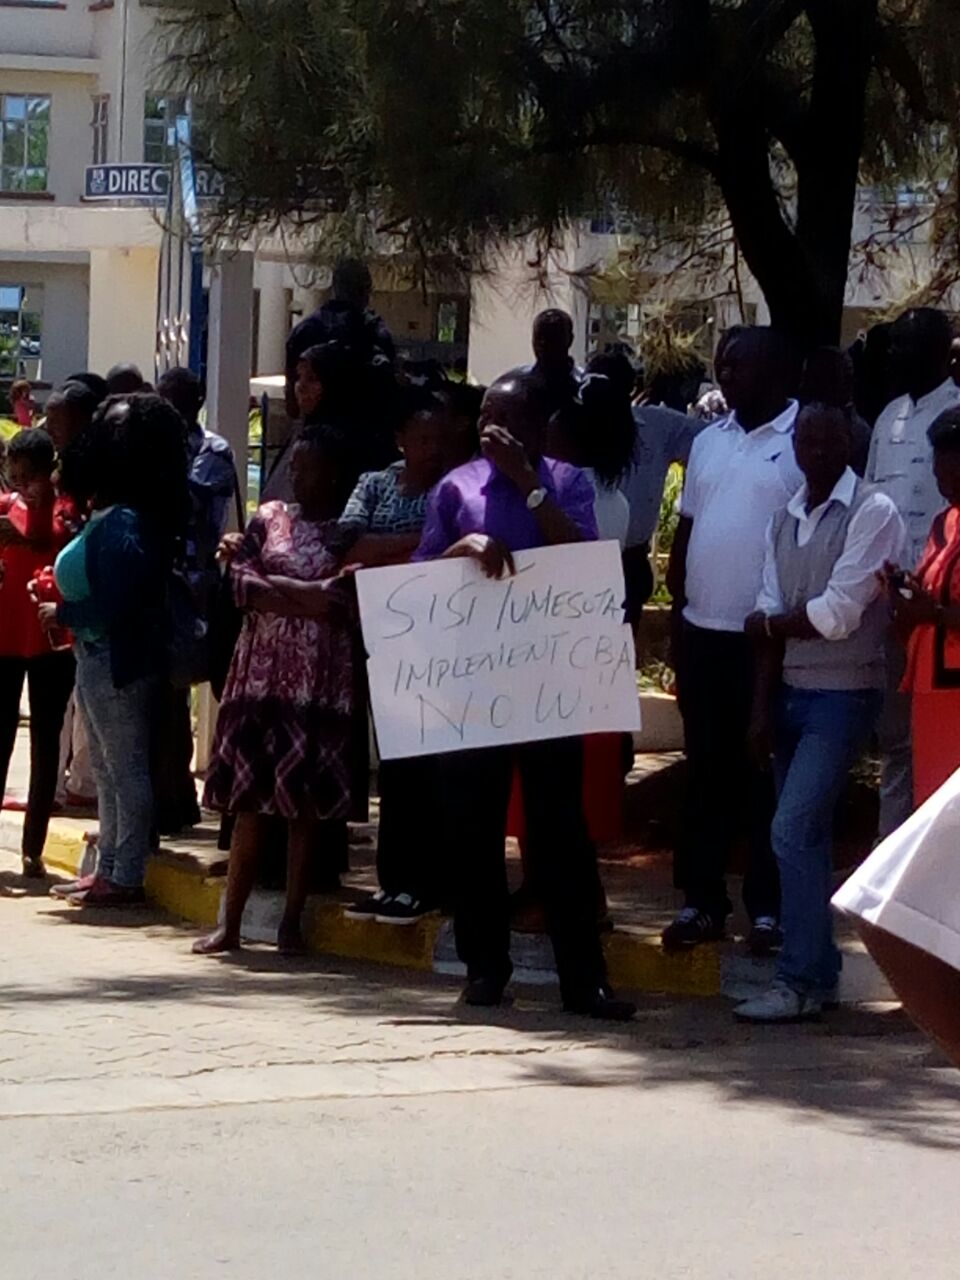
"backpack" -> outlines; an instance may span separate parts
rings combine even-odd
[[[199,602],[184,567],[178,565],[171,570],[167,585],[167,671],[169,682],[174,688],[183,689],[210,682],[219,701],[242,624],[242,616],[233,599],[228,570],[223,571],[212,591],[204,590],[204,600]],[[242,532],[246,524],[238,478],[235,482],[235,499],[238,524]]]
[[[166,616],[167,622],[166,663],[168,680],[174,688],[185,689],[208,681],[210,668],[209,625],[199,609],[190,583],[184,570],[179,566],[171,569],[167,583]]]

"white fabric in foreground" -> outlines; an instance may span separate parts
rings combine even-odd
[[[834,896],[832,905],[927,952],[960,971],[960,769],[907,821],[880,845]]]

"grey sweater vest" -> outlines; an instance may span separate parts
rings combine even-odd
[[[889,607],[881,596],[868,607],[857,630],[844,640],[810,639],[791,639],[786,642],[783,679],[788,685],[802,689],[837,690],[883,689],[886,684],[884,646],[889,624]],[[802,548],[797,541],[798,520],[784,510],[775,515],[772,528],[778,578],[785,611],[790,612],[822,594],[826,589],[835,565],[843,552],[850,523],[873,490],[860,481],[849,509],[838,501],[832,502],[824,513],[810,541]]]

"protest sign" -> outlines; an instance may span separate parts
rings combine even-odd
[[[636,730],[641,726],[633,637],[623,618],[624,585],[619,548],[614,542],[574,544],[516,553],[516,576],[488,580],[473,559],[457,558],[359,572],[356,579],[368,665],[370,691],[380,754],[385,760],[599,732]]]

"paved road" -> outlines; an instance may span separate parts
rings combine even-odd
[[[340,1277],[593,1280],[860,1277],[876,1280],[957,1276],[956,1173],[960,1140],[960,1080],[891,1009],[849,1011],[825,1026],[760,1033],[732,1026],[726,1007],[708,1002],[648,1003],[634,1028],[607,1032],[559,1015],[543,994],[523,997],[490,1024],[452,1005],[455,989],[438,979],[309,962],[285,968],[265,949],[228,963],[194,960],[186,933],[155,917],[82,922],[79,914],[40,898],[0,899],[3,977],[0,993],[0,1217],[4,1280],[184,1280]]]

